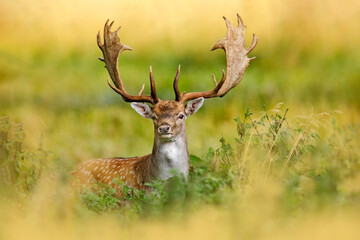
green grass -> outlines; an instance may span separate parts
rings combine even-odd
[[[348,187],[356,183],[360,166],[360,153],[357,147],[359,140],[359,127],[338,127],[332,113],[325,113],[302,116],[292,120],[287,119],[288,109],[282,112],[278,107],[268,111],[264,106],[264,111],[256,118],[248,107],[245,112],[234,119],[231,139],[220,138],[219,145],[210,147],[205,157],[191,156],[190,176],[187,183],[179,174],[167,181],[155,181],[148,184],[151,188],[149,192],[123,187],[124,196],[116,197],[116,190],[105,186],[94,192],[85,189],[77,194],[76,200],[70,206],[71,212],[81,218],[93,213],[114,215],[126,222],[146,217],[167,216],[183,216],[200,208],[211,205],[226,209],[238,202],[245,205],[248,200],[243,199],[250,190],[262,184],[276,183],[280,189],[275,202],[277,211],[290,218],[294,214],[333,208],[359,208],[360,191],[358,187]],[[34,190],[41,177],[39,173],[44,167],[44,162],[49,161],[48,154],[41,149],[34,151],[24,146],[23,130],[6,118],[2,118],[1,125],[2,146],[1,150],[2,168],[2,190],[16,186],[6,198],[10,196],[25,196],[36,197]],[[70,182],[67,170],[60,167],[63,163],[56,155],[51,166],[46,170],[47,174],[59,176],[57,184],[65,186]],[[69,192],[60,192],[60,197],[56,202],[61,205],[72,196]],[[115,180],[116,184],[124,184]]]

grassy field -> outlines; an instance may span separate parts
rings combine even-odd
[[[35,3],[23,0],[11,1],[0,0],[0,184],[0,239],[132,239],[355,239],[359,236],[360,206],[360,46],[360,5],[358,1],[271,1],[187,1],[175,2],[162,0],[144,1],[62,1],[58,3],[42,0]],[[198,113],[188,119],[187,127],[191,164],[190,179],[188,183],[177,177],[167,182],[152,182],[153,192],[148,194],[138,191],[122,200],[128,203],[122,207],[109,188],[97,193],[74,193],[69,172],[81,161],[99,157],[146,155],[151,152],[153,139],[152,122],[142,118],[106,85],[107,72],[97,58],[101,55],[94,38],[108,17],[121,26],[120,39],[135,50],[121,54],[119,62],[120,70],[128,91],[135,94],[144,82],[148,91],[148,68],[152,65],[159,95],[163,99],[173,99],[172,83],[178,64],[182,65],[179,90],[194,91],[207,90],[213,87],[211,73],[220,78],[221,69],[225,67],[224,53],[220,51],[210,52],[212,45],[225,34],[224,14],[234,23],[237,12],[244,18],[249,43],[254,32],[260,40],[252,55],[257,57],[248,68],[243,81],[224,98],[207,100]]]

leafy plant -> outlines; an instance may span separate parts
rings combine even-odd
[[[8,117],[0,117],[0,183],[3,188],[9,191],[20,193],[30,194],[37,182],[40,176],[42,168],[44,165],[44,160],[47,154],[44,150],[40,148],[34,151],[27,148],[24,142],[25,136],[22,124],[18,124],[10,121]]]

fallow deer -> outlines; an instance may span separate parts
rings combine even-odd
[[[118,178],[124,182],[127,186],[140,189],[146,189],[144,184],[154,179],[165,180],[172,176],[170,169],[175,169],[187,179],[189,170],[189,156],[186,133],[185,120],[201,107],[205,98],[223,97],[242,80],[244,73],[252,59],[247,57],[257,44],[257,38],[254,34],[250,47],[246,48],[245,43],[245,26],[240,16],[237,16],[238,27],[234,26],[224,17],[227,28],[226,38],[220,39],[210,50],[221,48],[226,52],[226,73],[222,70],[222,79],[218,84],[214,75],[212,75],[215,86],[211,91],[199,92],[180,93],[178,85],[180,70],[179,65],[173,84],[175,95],[175,100],[160,100],[157,94],[152,70],[150,66],[150,83],[151,91],[150,95],[142,95],[144,84],[137,95],[130,95],[126,91],[118,69],[118,58],[121,52],[132,49],[128,46],[121,43],[118,34],[120,27],[115,31],[111,32],[112,23],[108,24],[109,19],[104,26],[104,41],[103,45],[99,32],[97,36],[97,43],[104,56],[98,59],[104,62],[113,83],[108,80],[109,86],[127,102],[131,102],[132,108],[143,117],[153,120],[154,128],[154,140],[152,153],[141,157],[123,158],[108,158],[91,160],[80,163],[74,173],[81,183],[87,185],[97,182],[117,187],[113,180]],[[151,107],[144,103],[150,103]]]

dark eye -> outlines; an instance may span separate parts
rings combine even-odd
[[[154,114],[151,118],[153,120],[157,120],[157,118]]]
[[[178,118],[181,119],[185,118],[184,117],[184,114],[179,114]]]

